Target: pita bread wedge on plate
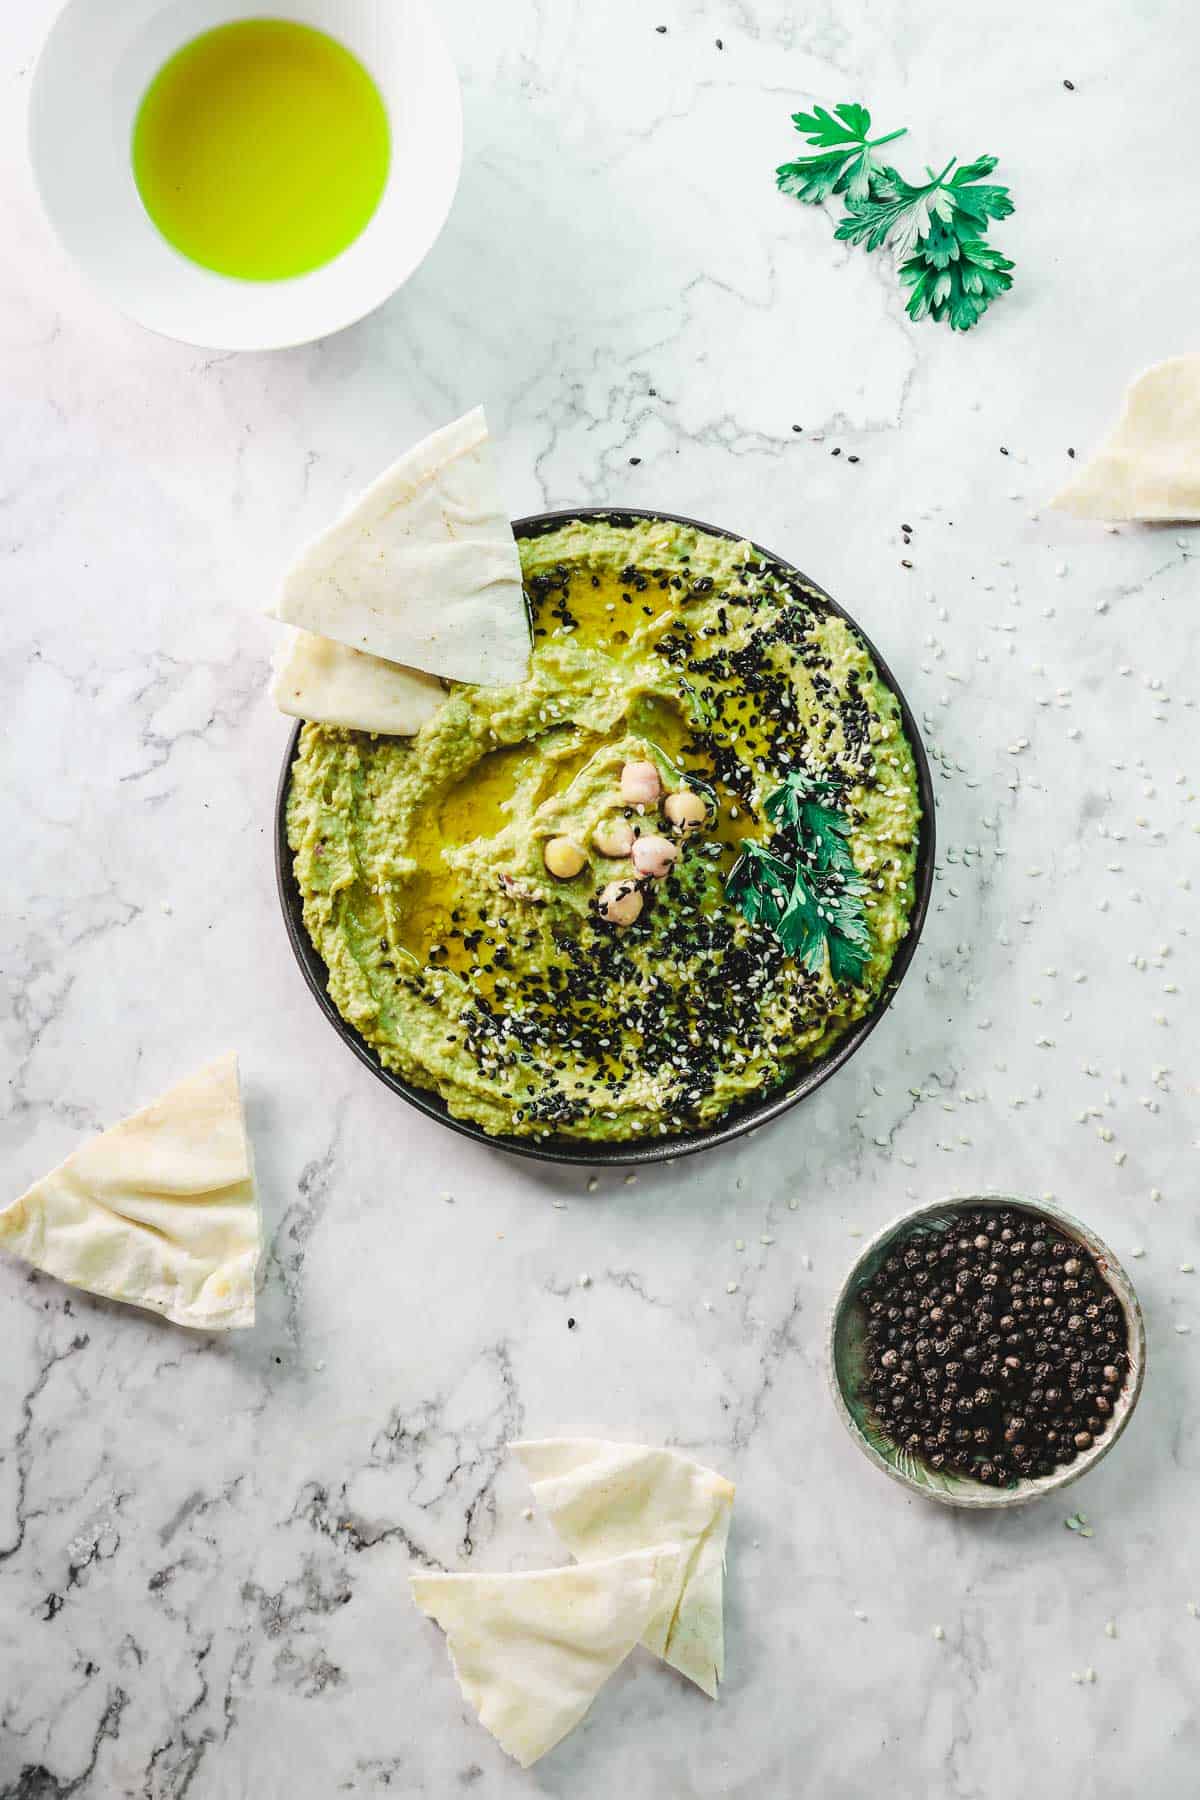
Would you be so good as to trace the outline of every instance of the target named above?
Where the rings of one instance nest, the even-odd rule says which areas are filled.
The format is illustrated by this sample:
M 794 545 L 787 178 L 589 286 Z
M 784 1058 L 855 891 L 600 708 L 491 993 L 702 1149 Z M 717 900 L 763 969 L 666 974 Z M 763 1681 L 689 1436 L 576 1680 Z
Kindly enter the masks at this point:
M 641 1639 L 644 1645 L 715 1698 L 724 1672 L 723 1595 L 724 1560 L 736 1488 L 725 1478 L 673 1450 L 587 1439 L 555 1439 L 510 1444 L 526 1471 L 536 1500 L 569 1550 L 586 1565 L 591 1558 L 611 1556 L 666 1539 L 680 1544 L 682 1553 L 673 1588 L 665 1592 Z
M 0 1212 L 0 1247 L 70 1285 L 157 1312 L 175 1323 L 209 1331 L 250 1326 L 255 1321 L 254 1278 L 262 1240 L 251 1149 L 245 1128 L 235 1055 L 229 1054 L 208 1065 L 138 1112 L 84 1145 Z
M 308 721 L 395 736 L 414 736 L 445 702 L 447 690 L 438 678 L 409 669 L 305 631 L 293 631 L 276 662 L 270 695 L 281 712 Z
M 442 1626 L 459 1687 L 491 1735 L 525 1768 L 561 1741 L 581 1721 L 601 1687 L 639 1640 L 651 1615 L 662 1603 L 662 1588 L 671 1586 L 680 1551 L 674 1544 L 662 1544 L 583 1565 L 514 1574 L 422 1574 L 409 1577 L 416 1606 Z
M 1126 392 L 1122 414 L 1107 443 L 1088 461 L 1052 501 L 1053 506 L 1083 518 L 1153 523 L 1200 521 L 1200 353 L 1169 359 L 1146 370 Z
M 484 409 L 478 408 L 416 445 L 389 468 L 331 526 L 304 549 L 285 574 L 275 608 L 277 618 L 376 657 L 430 674 L 487 686 L 514 684 L 529 673 L 530 636 L 517 546 L 493 470 Z

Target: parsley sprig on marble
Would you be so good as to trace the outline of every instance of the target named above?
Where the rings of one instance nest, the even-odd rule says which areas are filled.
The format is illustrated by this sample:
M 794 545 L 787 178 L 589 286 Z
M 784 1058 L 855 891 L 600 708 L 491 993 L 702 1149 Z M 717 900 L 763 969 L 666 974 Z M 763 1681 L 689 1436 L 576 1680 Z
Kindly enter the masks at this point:
M 839 240 L 862 245 L 870 252 L 888 244 L 896 257 L 900 281 L 908 292 L 906 310 L 915 321 L 929 316 L 959 330 L 971 329 L 993 301 L 1011 287 L 1013 263 L 985 240 L 990 223 L 1010 216 L 1014 206 L 1007 187 L 984 180 L 996 168 L 996 158 L 985 155 L 963 165 L 955 157 L 937 174 L 930 168 L 925 182 L 910 183 L 878 155 L 881 147 L 906 134 L 903 129 L 871 139 L 871 114 L 858 103 L 841 103 L 832 114 L 823 107 L 793 115 L 793 122 L 816 152 L 780 166 L 775 176 L 780 190 L 810 204 L 841 196 L 847 209 L 834 231 Z
M 727 893 L 749 922 L 771 929 L 787 953 L 811 970 L 820 971 L 827 961 L 831 978 L 837 983 L 858 982 L 870 957 L 871 945 L 863 904 L 866 885 L 855 869 L 848 843 L 851 823 L 838 805 L 835 784 L 795 770 L 765 801 L 765 812 L 776 830 L 766 846 L 749 839 L 725 881 Z

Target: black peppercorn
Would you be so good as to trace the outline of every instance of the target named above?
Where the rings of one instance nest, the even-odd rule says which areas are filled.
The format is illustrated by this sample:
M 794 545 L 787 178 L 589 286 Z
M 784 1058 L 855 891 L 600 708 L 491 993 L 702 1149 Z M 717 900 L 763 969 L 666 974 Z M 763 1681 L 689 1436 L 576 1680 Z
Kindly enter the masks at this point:
M 895 1442 L 924 1457 L 930 1467 L 963 1469 L 989 1485 L 1002 1485 L 1020 1475 L 1045 1474 L 1091 1447 L 1105 1429 L 1121 1382 L 1126 1339 L 1121 1308 L 1088 1255 L 1047 1221 L 1028 1230 L 1025 1213 L 978 1209 L 959 1214 L 955 1236 L 918 1233 L 896 1246 L 859 1293 L 867 1330 L 866 1396 Z M 1031 1308 L 1037 1308 L 1037 1330 L 1027 1330 Z

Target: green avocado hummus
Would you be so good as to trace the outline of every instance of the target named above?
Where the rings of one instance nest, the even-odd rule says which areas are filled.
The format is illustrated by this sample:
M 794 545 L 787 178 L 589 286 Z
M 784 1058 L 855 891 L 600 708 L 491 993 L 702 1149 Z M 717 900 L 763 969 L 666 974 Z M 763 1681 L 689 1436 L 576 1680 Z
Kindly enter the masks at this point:
M 520 546 L 535 639 L 529 679 L 508 688 L 457 687 L 417 736 L 402 740 L 307 723 L 292 770 L 286 820 L 307 931 L 326 965 L 332 1001 L 386 1066 L 492 1133 L 624 1141 L 703 1127 L 823 1054 L 874 1005 L 909 923 L 920 812 L 914 762 L 895 700 L 854 630 L 797 577 L 740 543 L 665 521 L 576 521 Z M 774 829 L 763 802 L 795 770 L 836 796 L 865 929 L 853 978 L 835 979 L 824 954 L 790 955 L 768 924 L 750 921 L 724 885 L 747 837 L 770 845 Z M 652 764 L 662 795 L 631 802 L 625 771 Z M 653 838 L 662 866 L 643 874 L 620 846 L 630 838 Z M 685 790 L 703 799 L 702 823 L 671 823 Z

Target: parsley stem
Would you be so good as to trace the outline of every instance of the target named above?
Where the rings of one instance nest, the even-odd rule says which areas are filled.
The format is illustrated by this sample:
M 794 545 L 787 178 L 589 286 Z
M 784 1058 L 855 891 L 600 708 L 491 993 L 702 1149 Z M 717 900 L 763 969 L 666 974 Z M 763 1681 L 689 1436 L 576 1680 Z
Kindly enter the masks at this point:
M 907 134 L 907 128 L 901 128 L 888 134 L 867 142 L 867 148 L 876 148 L 895 140 Z
M 958 161 L 957 156 L 953 156 L 949 161 L 939 175 L 935 176 L 931 166 L 927 165 L 927 173 L 935 186 L 940 186 Z

